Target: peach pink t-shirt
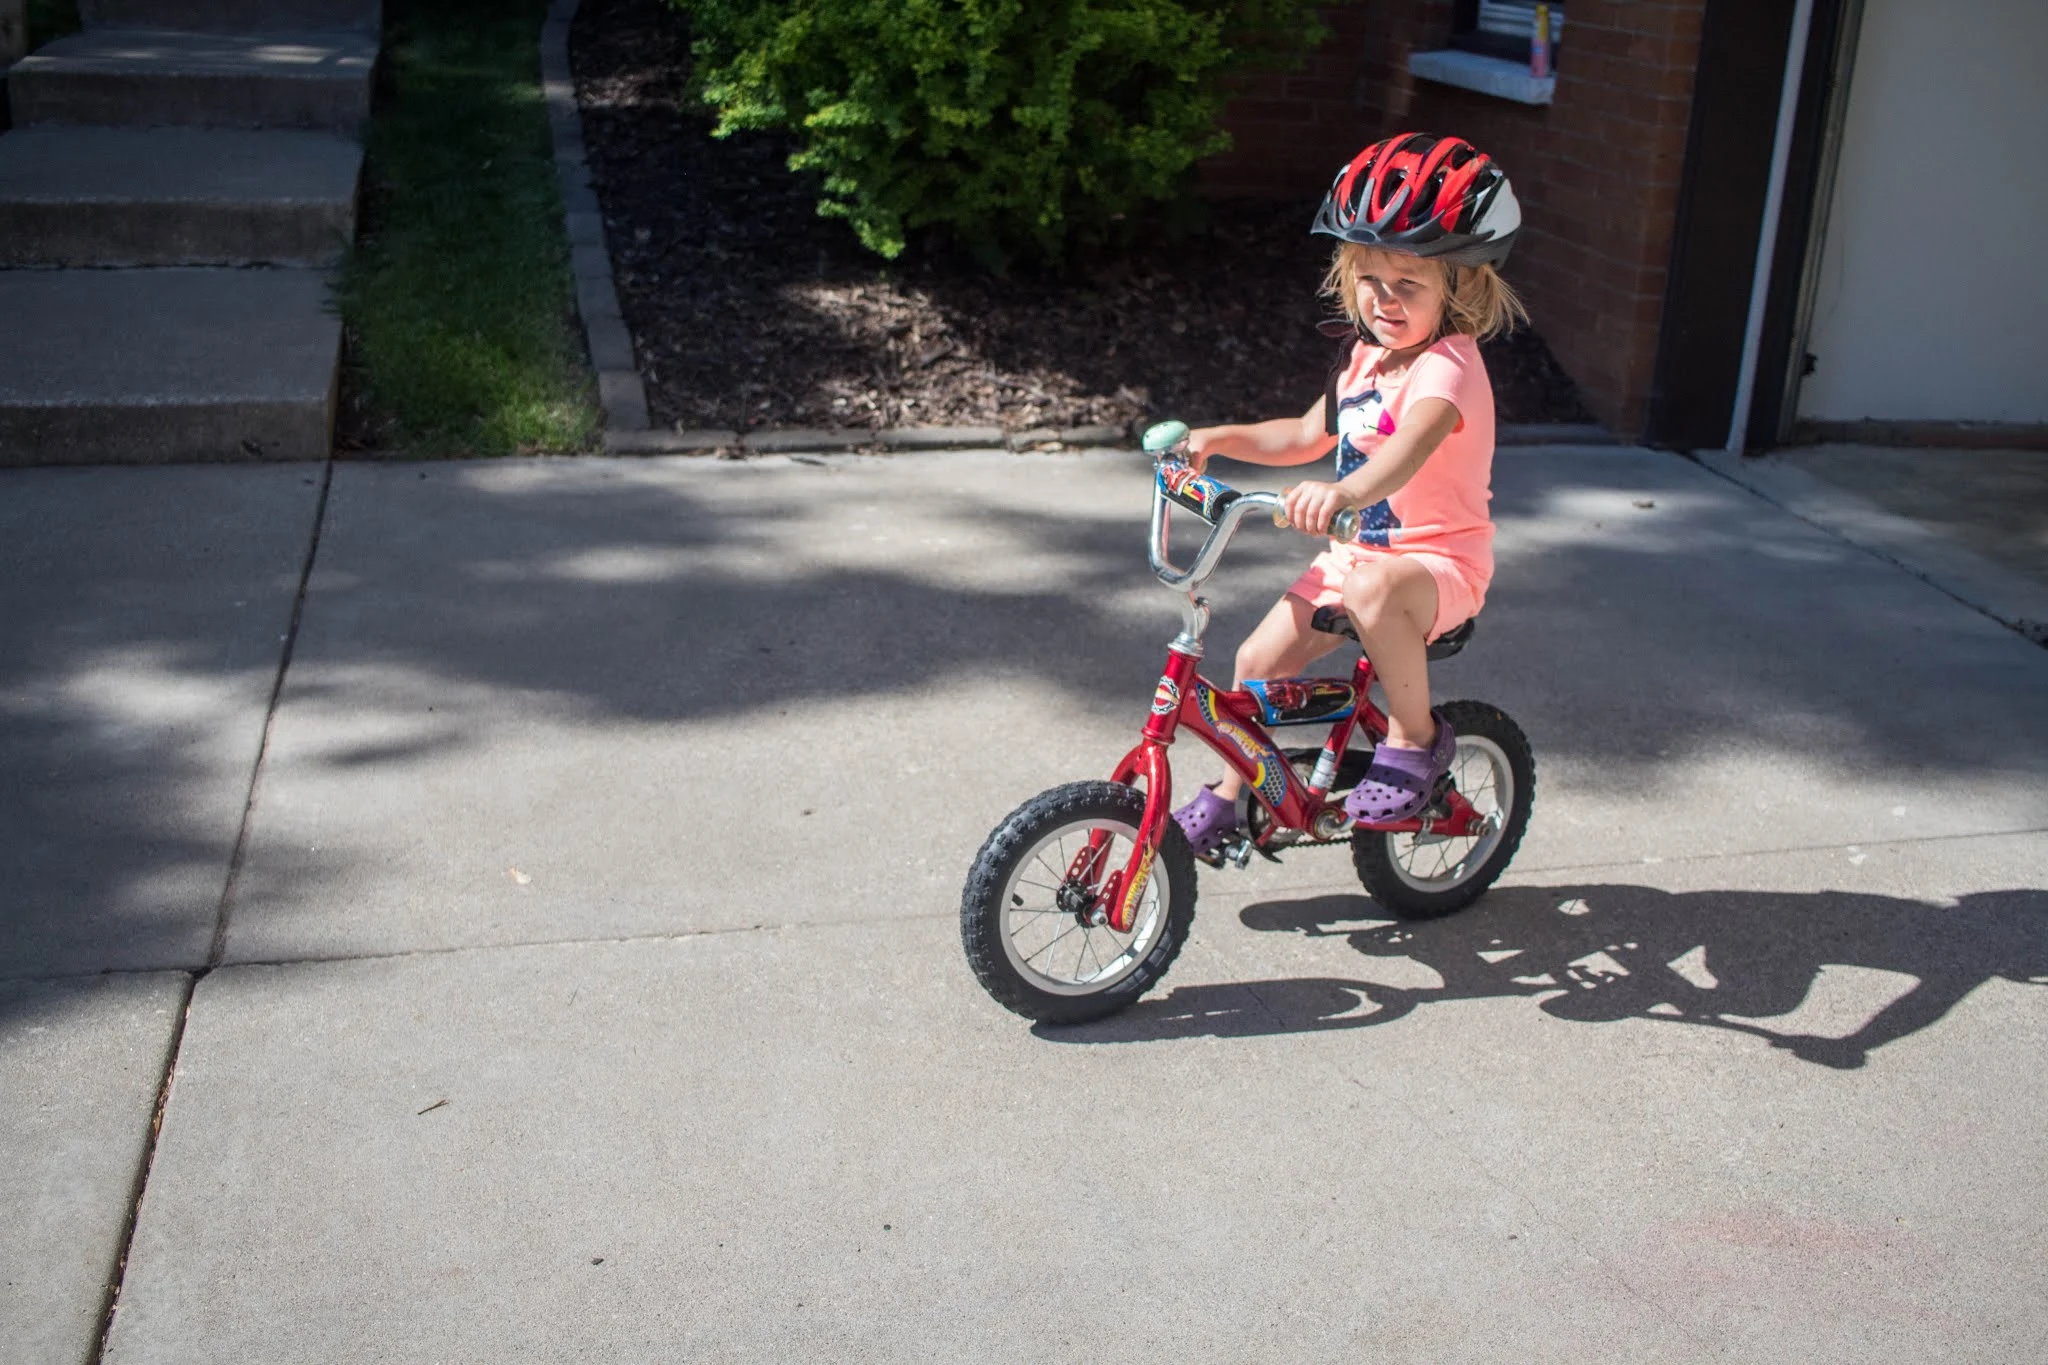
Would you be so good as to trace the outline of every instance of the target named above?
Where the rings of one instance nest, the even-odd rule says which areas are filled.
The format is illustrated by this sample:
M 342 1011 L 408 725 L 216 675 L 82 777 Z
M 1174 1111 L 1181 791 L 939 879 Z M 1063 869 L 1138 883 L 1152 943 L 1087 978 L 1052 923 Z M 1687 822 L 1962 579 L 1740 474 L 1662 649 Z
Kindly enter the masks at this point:
M 1496 430 L 1492 390 L 1478 346 L 1472 337 L 1454 333 L 1435 342 L 1412 362 L 1406 375 L 1389 386 L 1378 379 L 1377 368 L 1388 352 L 1361 339 L 1338 383 L 1338 478 L 1366 464 L 1384 440 L 1398 429 L 1407 410 L 1424 398 L 1439 397 L 1456 407 L 1461 420 L 1404 487 L 1380 503 L 1362 510 L 1359 543 L 1396 551 L 1426 551 L 1452 558 L 1482 592 L 1493 572 L 1490 477 Z

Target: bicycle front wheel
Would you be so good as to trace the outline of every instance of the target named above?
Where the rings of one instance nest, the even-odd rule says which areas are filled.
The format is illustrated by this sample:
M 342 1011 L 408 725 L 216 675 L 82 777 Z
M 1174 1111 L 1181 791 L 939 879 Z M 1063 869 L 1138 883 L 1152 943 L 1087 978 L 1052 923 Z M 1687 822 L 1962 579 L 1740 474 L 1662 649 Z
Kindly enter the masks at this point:
M 1043 792 L 1016 810 L 988 837 L 969 874 L 961 905 L 961 933 L 968 962 L 989 995 L 1012 1011 L 1040 1022 L 1071 1024 L 1104 1017 L 1134 1002 L 1162 978 L 1188 936 L 1195 903 L 1194 857 L 1180 829 L 1169 821 L 1128 933 L 1099 922 L 1099 895 L 1110 874 L 1126 865 L 1134 849 L 1145 806 L 1144 794 L 1123 784 L 1090 780 Z M 1079 857 L 1095 833 L 1107 835 L 1107 846 L 1090 867 Z

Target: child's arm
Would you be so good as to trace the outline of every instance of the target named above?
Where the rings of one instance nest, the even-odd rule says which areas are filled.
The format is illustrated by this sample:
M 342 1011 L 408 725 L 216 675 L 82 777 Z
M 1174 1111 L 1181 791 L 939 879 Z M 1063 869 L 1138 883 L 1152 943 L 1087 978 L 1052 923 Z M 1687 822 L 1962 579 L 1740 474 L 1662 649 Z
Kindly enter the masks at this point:
M 1333 447 L 1337 438 L 1325 433 L 1324 400 L 1319 398 L 1314 406 L 1299 419 L 1282 418 L 1251 424 L 1199 428 L 1190 433 L 1190 462 L 1199 473 L 1209 458 L 1217 455 L 1248 463 L 1271 466 L 1287 466 L 1313 462 Z
M 1405 486 L 1461 419 L 1457 408 L 1444 398 L 1422 398 L 1405 412 L 1402 423 L 1373 453 L 1369 461 L 1339 482 L 1305 481 L 1282 492 L 1291 525 L 1309 534 L 1326 535 L 1331 518 L 1344 509 L 1371 507 Z

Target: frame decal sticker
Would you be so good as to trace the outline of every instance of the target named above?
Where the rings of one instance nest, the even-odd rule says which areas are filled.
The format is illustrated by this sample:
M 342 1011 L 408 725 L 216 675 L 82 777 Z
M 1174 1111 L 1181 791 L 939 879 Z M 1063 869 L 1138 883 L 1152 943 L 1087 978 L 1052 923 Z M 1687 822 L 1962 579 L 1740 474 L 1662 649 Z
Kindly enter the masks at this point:
M 1148 883 L 1156 854 L 1157 840 L 1145 847 L 1135 875 L 1124 892 L 1118 915 L 1126 929 L 1133 924 L 1138 902 Z
M 1167 716 L 1178 710 L 1181 700 L 1180 690 L 1176 682 L 1170 677 L 1163 676 L 1158 683 L 1150 709 L 1151 713 L 1156 716 Z
M 1324 720 L 1334 721 L 1349 715 L 1355 709 L 1356 687 L 1340 679 L 1321 677 L 1294 677 L 1247 681 L 1244 685 L 1260 706 L 1262 723 L 1270 725 L 1300 723 Z
M 1278 808 L 1287 790 L 1287 766 L 1285 758 L 1225 714 L 1217 701 L 1215 690 L 1197 677 L 1196 684 L 1196 699 L 1198 710 L 1211 727 L 1254 765 L 1253 785 L 1270 806 Z

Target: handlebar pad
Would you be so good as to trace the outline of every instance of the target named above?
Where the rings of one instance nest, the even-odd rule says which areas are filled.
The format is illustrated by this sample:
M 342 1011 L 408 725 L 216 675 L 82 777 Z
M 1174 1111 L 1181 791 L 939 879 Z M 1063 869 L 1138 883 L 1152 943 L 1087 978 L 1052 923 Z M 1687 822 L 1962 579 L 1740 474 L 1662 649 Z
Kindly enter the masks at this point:
M 1191 466 L 1176 462 L 1159 464 L 1156 475 L 1159 491 L 1171 501 L 1213 524 L 1231 504 L 1241 496 L 1240 492 L 1212 477 L 1197 473 Z

